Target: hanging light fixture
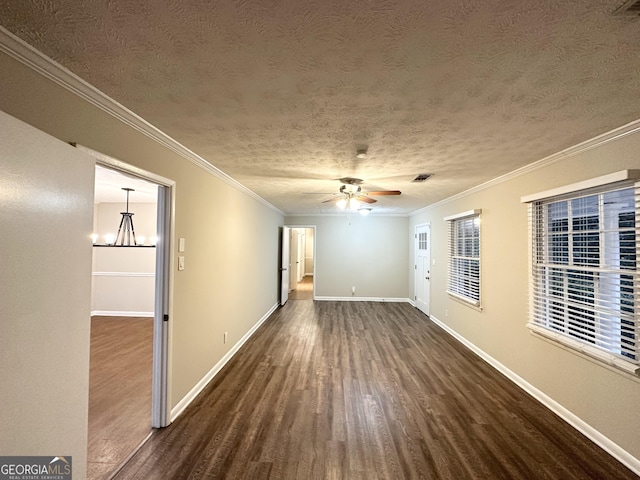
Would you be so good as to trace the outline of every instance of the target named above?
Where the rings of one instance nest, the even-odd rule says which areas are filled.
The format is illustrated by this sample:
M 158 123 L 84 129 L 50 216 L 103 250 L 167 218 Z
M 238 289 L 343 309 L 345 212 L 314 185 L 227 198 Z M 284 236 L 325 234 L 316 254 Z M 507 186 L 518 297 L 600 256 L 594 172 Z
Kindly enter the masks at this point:
M 122 218 L 113 245 L 118 245 L 118 241 L 121 246 L 127 245 L 125 246 L 137 245 L 136 242 L 135 234 L 132 217 L 135 213 L 129 212 L 129 193 L 135 190 L 131 188 L 123 187 L 122 190 L 126 191 L 126 212 L 121 212 Z M 133 244 L 131 244 L 131 238 L 133 238 Z

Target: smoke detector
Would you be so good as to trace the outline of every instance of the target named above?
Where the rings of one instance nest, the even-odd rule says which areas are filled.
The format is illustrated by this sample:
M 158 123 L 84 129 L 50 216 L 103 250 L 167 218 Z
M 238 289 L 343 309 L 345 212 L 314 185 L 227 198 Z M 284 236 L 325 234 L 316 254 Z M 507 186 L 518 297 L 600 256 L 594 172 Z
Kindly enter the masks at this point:
M 361 159 L 363 159 L 367 157 L 367 149 L 358 149 L 356 153 L 356 158 Z

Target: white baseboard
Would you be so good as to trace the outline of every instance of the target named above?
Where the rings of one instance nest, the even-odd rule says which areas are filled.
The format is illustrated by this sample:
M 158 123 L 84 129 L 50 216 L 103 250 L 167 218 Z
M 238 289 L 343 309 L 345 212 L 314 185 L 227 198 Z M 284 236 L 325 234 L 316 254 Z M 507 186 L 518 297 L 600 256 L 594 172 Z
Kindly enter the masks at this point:
M 529 383 L 512 371 L 432 315 L 429 316 L 431 320 L 497 370 L 565 421 L 635 473 L 640 476 L 640 460 L 635 457 L 573 413 L 544 393 Z
M 274 304 L 269 310 L 214 366 L 211 369 L 171 410 L 170 415 L 170 421 L 173 422 L 207 385 L 236 353 L 242 346 L 268 318 L 278 308 L 279 304 Z
M 112 316 L 133 317 L 154 317 L 154 312 L 149 312 L 127 311 L 105 311 L 95 310 L 91 312 L 91 316 Z
M 377 297 L 342 297 L 320 296 L 314 296 L 314 300 L 323 301 L 361 301 L 380 302 L 407 303 L 411 303 L 411 300 L 407 298 L 399 298 Z
M 155 273 L 151 272 L 152 273 L 144 272 L 99 272 L 95 271 L 97 272 L 92 272 L 92 276 L 116 277 L 122 278 L 135 277 L 146 277 L 155 278 Z

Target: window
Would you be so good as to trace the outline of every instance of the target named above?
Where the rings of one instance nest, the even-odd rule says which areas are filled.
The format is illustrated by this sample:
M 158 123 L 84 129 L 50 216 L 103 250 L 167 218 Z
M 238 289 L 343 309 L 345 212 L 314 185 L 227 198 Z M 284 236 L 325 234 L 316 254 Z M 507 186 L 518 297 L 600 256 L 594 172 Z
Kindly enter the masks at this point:
M 444 218 L 449 222 L 449 269 L 448 288 L 447 292 L 455 297 L 480 307 L 480 210 L 473 210 Z
M 637 267 L 639 212 L 636 208 L 640 201 L 639 188 L 627 182 L 599 186 L 551 196 L 532 201 L 529 208 L 532 249 L 530 313 L 530 327 L 536 331 L 623 369 L 636 372 L 640 363 L 640 353 L 638 347 L 638 312 L 634 292 L 640 285 Z

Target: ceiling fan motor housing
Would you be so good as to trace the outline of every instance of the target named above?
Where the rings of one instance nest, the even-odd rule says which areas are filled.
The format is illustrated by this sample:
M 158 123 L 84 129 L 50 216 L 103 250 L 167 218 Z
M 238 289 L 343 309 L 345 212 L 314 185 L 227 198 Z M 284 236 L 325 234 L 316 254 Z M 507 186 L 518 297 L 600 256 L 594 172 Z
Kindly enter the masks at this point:
M 341 193 L 352 194 L 357 194 L 357 193 L 361 192 L 362 188 L 361 186 L 354 184 L 345 184 L 340 187 L 340 191 Z
M 363 183 L 363 180 L 358 178 L 350 177 L 344 177 L 339 179 L 340 182 L 344 184 L 351 185 L 359 185 Z

